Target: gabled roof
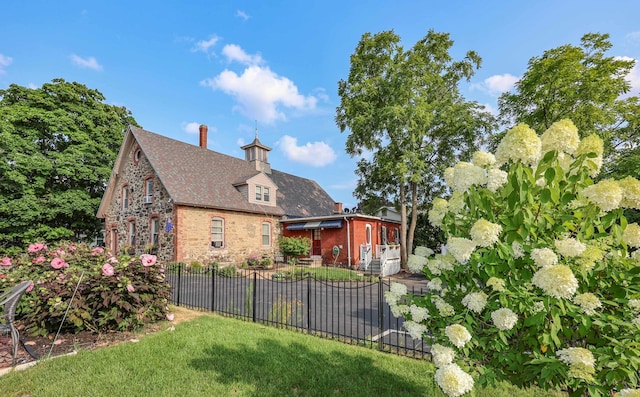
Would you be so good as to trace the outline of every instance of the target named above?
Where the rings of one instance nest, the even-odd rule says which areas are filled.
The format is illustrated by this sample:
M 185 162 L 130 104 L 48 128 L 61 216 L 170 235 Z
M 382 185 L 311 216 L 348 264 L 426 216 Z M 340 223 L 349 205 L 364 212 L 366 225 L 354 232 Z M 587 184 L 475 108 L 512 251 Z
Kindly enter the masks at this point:
M 106 191 L 97 216 L 104 217 L 115 188 L 114 184 L 118 173 L 124 168 L 125 154 L 137 143 L 175 204 L 207 208 L 215 208 L 290 217 L 330 215 L 333 209 L 333 200 L 316 182 L 275 170 L 268 176 L 277 185 L 277 207 L 265 206 L 249 202 L 235 186 L 259 173 L 250 162 L 166 137 L 133 126 L 129 126 Z

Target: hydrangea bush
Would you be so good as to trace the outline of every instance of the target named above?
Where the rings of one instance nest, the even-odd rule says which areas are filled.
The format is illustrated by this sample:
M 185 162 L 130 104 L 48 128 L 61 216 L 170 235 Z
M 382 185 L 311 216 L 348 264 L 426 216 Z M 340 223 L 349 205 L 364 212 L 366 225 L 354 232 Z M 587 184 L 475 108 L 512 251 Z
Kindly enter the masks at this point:
M 640 260 L 640 225 L 626 223 L 623 208 L 640 209 L 640 182 L 633 178 L 592 182 L 602 166 L 602 140 L 594 135 L 580 140 L 576 127 L 567 119 L 554 124 L 540 136 L 523 123 L 508 131 L 494 154 L 477 152 L 470 163 L 461 162 L 446 171 L 445 180 L 453 192 L 449 200 L 435 199 L 429 215 L 430 222 L 443 229 L 447 238 L 446 253 L 433 255 L 433 251 L 420 247 L 409 258 L 410 270 L 424 272 L 429 280 L 429 293 L 418 296 L 408 295 L 405 287 L 392 286 L 385 296 L 395 315 L 405 318 L 404 326 L 414 338 L 424 338 L 432 343 L 432 359 L 437 368 L 435 379 L 447 396 L 460 396 L 472 390 L 474 383 L 491 384 L 504 379 L 515 385 L 565 390 L 571 395 L 607 396 L 616 389 L 619 395 L 639 395 L 640 343 Z
M 43 243 L 30 244 L 26 252 L 12 257 L 3 257 L 0 262 L 0 289 L 7 288 L 24 280 L 32 280 L 34 284 L 23 297 L 18 308 L 18 317 L 26 326 L 28 332 L 35 335 L 44 335 L 59 330 L 61 323 L 65 332 L 119 330 L 129 330 L 137 328 L 144 324 L 165 318 L 170 291 L 170 286 L 165 278 L 164 267 L 156 261 L 156 256 L 147 254 L 132 258 L 126 254 L 115 258 L 99 247 L 92 248 L 84 244 L 62 243 L 51 248 Z M 75 295 L 67 313 L 74 291 Z

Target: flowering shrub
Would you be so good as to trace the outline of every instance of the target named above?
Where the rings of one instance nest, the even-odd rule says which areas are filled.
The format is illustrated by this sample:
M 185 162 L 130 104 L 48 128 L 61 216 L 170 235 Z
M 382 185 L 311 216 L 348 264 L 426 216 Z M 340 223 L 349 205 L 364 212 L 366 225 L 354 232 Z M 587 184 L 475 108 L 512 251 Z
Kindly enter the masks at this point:
M 447 253 L 434 255 L 422 248 L 409 257 L 409 268 L 423 271 L 429 280 L 429 293 L 414 297 L 402 288 L 393 285 L 385 297 L 395 315 L 404 317 L 404 327 L 415 337 L 429 338 L 433 343 L 432 358 L 437 368 L 435 380 L 448 396 L 457 396 L 470 392 L 475 381 L 488 385 L 504 379 L 516 385 L 566 390 L 571 395 L 609 395 L 610 390 L 618 390 L 620 395 L 638 395 L 640 360 L 640 255 L 634 249 L 640 246 L 640 226 L 628 223 L 623 214 L 623 208 L 640 209 L 640 181 L 630 177 L 620 181 L 604 180 L 596 184 L 592 180 L 602 165 L 602 141 L 595 135 L 580 140 L 573 122 L 564 120 L 555 124 L 540 136 L 524 124 L 509 130 L 494 155 L 487 153 L 476 153 L 472 163 L 460 163 L 446 171 L 445 180 L 453 191 L 449 200 L 436 199 L 429 214 L 429 222 L 442 228 L 447 238 Z
M 163 266 L 157 263 L 155 256 L 146 254 L 133 259 L 127 255 L 112 258 L 100 247 L 92 248 L 85 245 L 64 243 L 51 248 L 39 243 L 30 245 L 26 252 L 11 258 L 3 258 L 0 267 L 0 289 L 14 285 L 23 280 L 32 280 L 35 288 L 24 295 L 18 308 L 18 316 L 25 324 L 29 332 L 36 335 L 44 335 L 58 330 L 76 288 L 76 293 L 63 324 L 63 330 L 74 332 L 89 330 L 96 332 L 107 330 L 129 330 L 166 317 L 170 287 L 165 278 Z

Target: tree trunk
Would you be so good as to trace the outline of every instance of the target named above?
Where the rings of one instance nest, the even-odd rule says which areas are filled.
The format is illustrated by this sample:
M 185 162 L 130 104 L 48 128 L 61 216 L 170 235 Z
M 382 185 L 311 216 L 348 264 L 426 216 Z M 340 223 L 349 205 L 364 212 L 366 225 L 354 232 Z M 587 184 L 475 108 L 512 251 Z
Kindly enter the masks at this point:
M 413 252 L 413 243 L 417 221 L 418 212 L 417 207 L 418 203 L 417 196 L 417 183 L 411 181 L 412 206 L 412 211 L 410 224 L 407 235 L 407 248 L 406 257 Z
M 401 264 L 401 268 L 405 269 L 407 262 L 407 214 L 406 201 L 405 186 L 402 182 L 400 185 L 400 193 L 401 215 L 401 221 L 400 246 Z

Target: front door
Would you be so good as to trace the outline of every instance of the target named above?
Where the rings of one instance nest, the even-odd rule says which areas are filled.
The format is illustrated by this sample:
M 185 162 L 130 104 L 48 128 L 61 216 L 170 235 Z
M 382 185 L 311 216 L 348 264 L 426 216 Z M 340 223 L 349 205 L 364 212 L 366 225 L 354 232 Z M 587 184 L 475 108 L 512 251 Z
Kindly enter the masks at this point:
M 319 229 L 314 229 L 312 232 L 312 250 L 311 255 L 314 256 L 321 256 L 321 230 Z

